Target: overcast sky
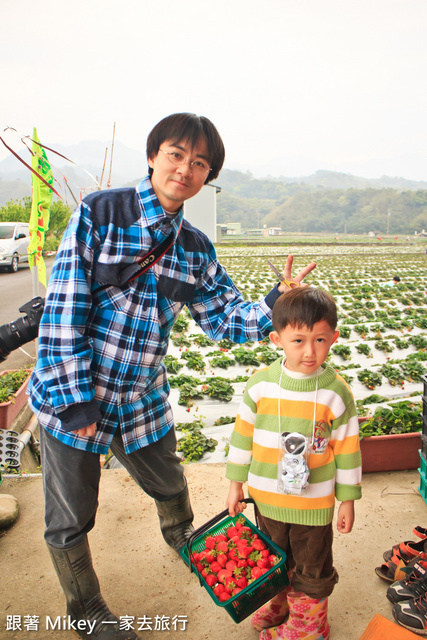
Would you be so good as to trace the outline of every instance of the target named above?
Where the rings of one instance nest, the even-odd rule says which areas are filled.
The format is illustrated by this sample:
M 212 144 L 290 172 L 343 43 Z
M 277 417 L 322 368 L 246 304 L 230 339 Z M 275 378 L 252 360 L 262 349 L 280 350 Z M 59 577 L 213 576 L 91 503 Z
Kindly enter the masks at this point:
M 209 117 L 216 125 L 226 145 L 226 167 L 264 173 L 298 175 L 320 169 L 333 169 L 374 178 L 384 174 L 427 180 L 427 66 L 427 0 L 197 0 L 72 0 L 0 0 L 1 36 L 0 40 L 1 80 L 0 130 L 10 125 L 26 136 L 36 125 L 40 140 L 49 146 L 74 144 L 84 140 L 110 141 L 116 121 L 116 139 L 130 147 L 144 149 L 147 134 L 162 117 L 178 111 L 190 111 Z M 5 140 L 17 149 L 22 149 L 19 139 L 5 133 Z M 0 143 L 0 160 L 9 154 Z

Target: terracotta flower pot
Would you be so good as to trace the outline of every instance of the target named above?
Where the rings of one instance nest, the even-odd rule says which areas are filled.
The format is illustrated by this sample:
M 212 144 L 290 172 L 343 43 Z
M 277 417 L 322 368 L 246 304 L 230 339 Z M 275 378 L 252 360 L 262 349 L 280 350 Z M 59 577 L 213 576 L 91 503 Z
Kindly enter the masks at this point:
M 416 469 L 420 466 L 421 435 L 419 431 L 414 433 L 396 434 L 365 437 L 361 440 L 360 444 L 362 459 L 362 473 Z
M 9 429 L 13 421 L 27 402 L 27 397 L 26 392 L 29 380 L 31 374 L 31 370 L 28 370 L 28 376 L 22 385 L 14 395 L 14 399 L 7 402 L 0 403 L 0 429 Z M 11 373 L 11 370 L 0 372 L 0 377 L 8 373 Z

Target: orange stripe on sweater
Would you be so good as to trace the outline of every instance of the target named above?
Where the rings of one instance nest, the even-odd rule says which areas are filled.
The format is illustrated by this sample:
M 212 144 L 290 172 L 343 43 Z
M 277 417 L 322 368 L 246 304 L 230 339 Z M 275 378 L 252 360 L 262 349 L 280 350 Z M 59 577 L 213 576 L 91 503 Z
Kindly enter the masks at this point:
M 303 497 L 273 493 L 260 490 L 253 487 L 249 486 L 251 496 L 254 500 L 264 504 L 268 504 L 277 507 L 292 509 L 297 509 L 302 511 L 307 510 L 327 509 L 335 505 L 335 496 L 331 495 L 320 498 L 312 498 L 308 499 Z
M 287 399 L 281 399 L 280 404 L 280 411 L 282 416 L 286 416 L 290 418 L 298 418 L 310 420 L 313 420 L 314 406 L 314 402 L 309 402 L 295 401 Z M 278 412 L 278 399 L 276 398 L 262 397 L 257 404 L 257 413 L 259 414 L 272 415 L 277 416 Z M 317 403 L 317 412 L 324 419 L 330 423 L 335 417 L 332 411 L 327 406 Z

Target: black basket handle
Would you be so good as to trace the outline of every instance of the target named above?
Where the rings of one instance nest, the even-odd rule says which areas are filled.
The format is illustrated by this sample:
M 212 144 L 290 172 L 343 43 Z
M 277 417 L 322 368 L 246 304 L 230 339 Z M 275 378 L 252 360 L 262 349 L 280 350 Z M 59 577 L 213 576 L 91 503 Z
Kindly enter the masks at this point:
M 190 572 L 192 572 L 194 566 L 194 571 L 198 575 L 200 584 L 202 585 L 201 576 L 196 566 L 192 564 L 191 559 L 191 548 L 196 538 L 202 535 L 212 527 L 230 514 L 227 508 L 225 510 L 221 512 L 208 521 L 192 532 L 187 541 L 186 545 L 188 556 Z M 240 501 L 249 504 L 254 504 L 255 506 L 255 501 L 251 498 L 245 498 Z

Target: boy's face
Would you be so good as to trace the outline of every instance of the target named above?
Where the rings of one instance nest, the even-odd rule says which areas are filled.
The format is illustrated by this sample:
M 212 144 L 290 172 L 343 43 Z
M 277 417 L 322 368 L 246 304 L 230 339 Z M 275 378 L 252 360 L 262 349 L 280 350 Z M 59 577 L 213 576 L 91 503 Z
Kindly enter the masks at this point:
M 314 324 L 311 330 L 305 325 L 300 327 L 288 325 L 279 332 L 274 331 L 270 333 L 270 338 L 275 346 L 283 348 L 286 358 L 286 367 L 292 371 L 307 374 L 313 374 L 323 363 L 326 359 L 332 344 L 338 339 L 339 331 L 333 331 L 327 321 L 323 320 Z
M 151 180 L 153 188 L 163 208 L 169 212 L 175 212 L 180 208 L 184 201 L 196 195 L 202 187 L 210 171 L 199 171 L 191 168 L 190 163 L 199 159 L 208 160 L 208 152 L 206 140 L 202 139 L 193 149 L 186 140 L 176 143 L 168 139 L 162 143 L 158 152 L 148 159 L 149 167 L 153 169 Z M 167 153 L 179 153 L 184 155 L 187 160 L 184 164 L 176 165 L 171 162 Z

